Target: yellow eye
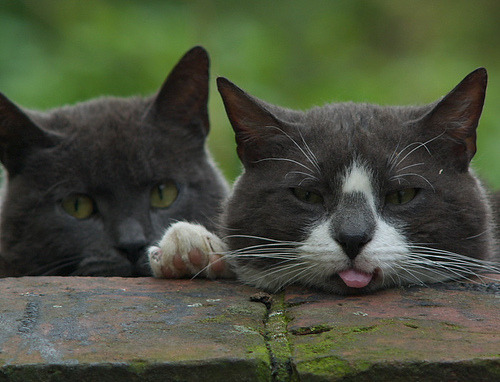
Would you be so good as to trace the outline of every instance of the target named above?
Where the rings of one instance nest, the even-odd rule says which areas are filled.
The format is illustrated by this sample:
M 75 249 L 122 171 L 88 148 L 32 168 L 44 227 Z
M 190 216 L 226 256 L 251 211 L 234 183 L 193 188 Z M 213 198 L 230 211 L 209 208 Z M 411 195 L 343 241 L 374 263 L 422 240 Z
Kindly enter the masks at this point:
M 407 188 L 409 189 L 404 189 L 388 193 L 386 196 L 385 201 L 390 204 L 397 205 L 402 205 L 407 203 L 414 199 L 417 193 L 417 189 L 413 188 Z
M 178 190 L 176 186 L 173 182 L 164 182 L 153 187 L 151 191 L 150 199 L 150 203 L 152 207 L 157 208 L 166 208 L 170 206 L 176 199 L 178 195 Z
M 78 219 L 85 219 L 90 217 L 95 211 L 95 206 L 93 200 L 89 196 L 82 194 L 74 194 L 67 197 L 62 200 L 61 204 L 65 212 L 74 217 Z
M 300 188 L 291 188 L 291 190 L 295 197 L 301 201 L 311 204 L 319 204 L 323 203 L 323 199 L 321 195 L 317 193 Z

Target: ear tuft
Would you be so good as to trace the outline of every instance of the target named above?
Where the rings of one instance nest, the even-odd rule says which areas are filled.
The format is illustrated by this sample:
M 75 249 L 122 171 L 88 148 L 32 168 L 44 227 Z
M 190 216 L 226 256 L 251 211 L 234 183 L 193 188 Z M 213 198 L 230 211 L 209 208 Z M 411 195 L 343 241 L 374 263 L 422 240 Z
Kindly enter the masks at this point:
M 229 119 L 235 133 L 235 137 L 237 144 L 237 152 L 244 165 L 251 164 L 268 155 L 272 150 L 273 142 L 269 141 L 282 131 L 283 125 L 261 102 L 247 93 L 225 78 L 219 77 L 217 80 L 218 89 L 220 93 Z
M 26 154 L 30 150 L 52 146 L 54 143 L 50 135 L 37 126 L 25 113 L 0 92 L 0 160 L 11 175 L 15 174 L 22 168 Z
M 429 126 L 435 134 L 443 134 L 445 140 L 451 141 L 453 159 L 458 165 L 460 171 L 466 171 L 472 159 L 476 152 L 476 129 L 478 125 L 484 103 L 487 83 L 487 73 L 485 68 L 478 68 L 467 76 L 430 111 L 425 117 L 425 125 Z
M 154 100 L 152 109 L 156 116 L 164 120 L 174 121 L 184 127 L 193 127 L 204 136 L 208 134 L 210 125 L 208 116 L 209 70 L 209 57 L 207 51 L 200 46 L 196 46 L 187 52 L 174 67 L 162 86 L 158 94 Z

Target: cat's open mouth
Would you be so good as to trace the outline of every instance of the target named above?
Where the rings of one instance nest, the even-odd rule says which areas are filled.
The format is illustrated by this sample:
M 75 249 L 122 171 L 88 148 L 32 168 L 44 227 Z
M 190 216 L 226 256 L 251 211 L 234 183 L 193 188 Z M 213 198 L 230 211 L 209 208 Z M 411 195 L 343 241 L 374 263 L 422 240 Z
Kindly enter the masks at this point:
M 356 269 L 352 268 L 343 271 L 338 273 L 338 275 L 347 286 L 353 288 L 363 288 L 367 286 L 371 282 L 375 275 L 375 273 L 366 273 Z

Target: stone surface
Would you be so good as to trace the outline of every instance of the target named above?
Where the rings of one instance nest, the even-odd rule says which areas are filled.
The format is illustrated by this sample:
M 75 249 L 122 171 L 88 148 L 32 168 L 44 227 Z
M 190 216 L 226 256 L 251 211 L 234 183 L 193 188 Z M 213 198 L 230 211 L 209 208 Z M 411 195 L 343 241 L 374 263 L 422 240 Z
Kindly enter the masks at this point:
M 498 285 L 494 283 L 484 286 L 473 284 L 453 283 L 427 288 L 417 287 L 382 291 L 370 296 L 356 296 L 344 297 L 310 293 L 295 289 L 289 289 L 285 300 L 288 305 L 288 336 L 293 348 L 292 358 L 301 381 L 332 381 L 339 380 L 372 381 L 376 380 L 471 381 L 500 381 L 500 297 Z
M 91 381 L 114 380 L 158 380 L 158 377 L 189 381 L 213 381 L 236 375 L 247 381 L 267 380 L 270 368 L 266 345 L 262 335 L 266 309 L 263 304 L 249 301 L 255 289 L 227 282 L 199 281 L 170 281 L 149 279 L 39 277 L 35 278 L 0 279 L 1 312 L 0 325 L 0 380 L 23 380 L 58 380 L 57 376 Z
M 487 284 L 457 283 L 389 290 L 362 296 L 334 296 L 294 287 L 273 296 L 236 283 L 198 280 L 158 280 L 150 278 L 115 278 L 33 277 L 0 279 L 0 382 L 7 381 L 269 381 L 500 381 L 500 276 L 492 276 Z

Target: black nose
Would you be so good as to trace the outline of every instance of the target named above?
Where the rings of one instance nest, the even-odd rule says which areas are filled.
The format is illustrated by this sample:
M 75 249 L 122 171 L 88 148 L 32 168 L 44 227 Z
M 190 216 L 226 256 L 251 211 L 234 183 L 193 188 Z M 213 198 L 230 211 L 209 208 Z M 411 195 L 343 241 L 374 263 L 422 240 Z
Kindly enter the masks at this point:
M 139 259 L 144 253 L 148 244 L 148 243 L 143 225 L 137 220 L 133 218 L 127 218 L 120 222 L 117 227 L 115 247 L 133 264 L 136 264 Z
M 119 244 L 116 248 L 133 264 L 137 263 L 139 259 L 145 252 L 147 246 L 147 242 L 143 241 L 131 241 L 129 242 L 123 242 Z
M 341 246 L 346 254 L 350 259 L 354 259 L 361 251 L 364 245 L 368 243 L 372 238 L 372 234 L 367 231 L 361 231 L 357 232 L 353 231 L 341 231 L 336 234 L 335 239 Z
M 376 222 L 373 209 L 370 206 L 367 200 L 362 194 L 356 193 L 351 193 L 343 197 L 338 206 L 337 210 L 332 219 L 331 226 L 331 235 L 339 244 L 343 249 L 345 253 L 350 259 L 354 259 L 361 251 L 366 244 L 372 240 L 376 226 Z

